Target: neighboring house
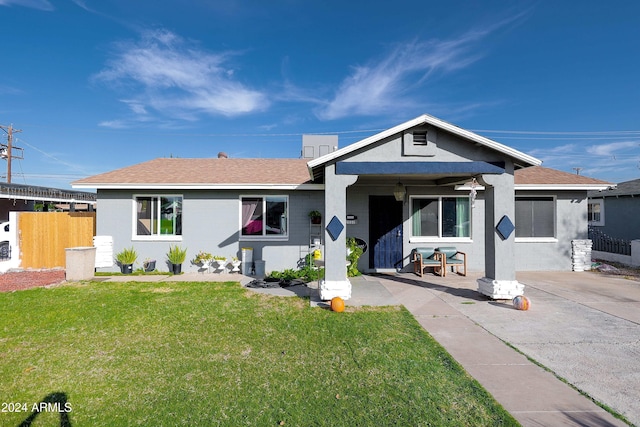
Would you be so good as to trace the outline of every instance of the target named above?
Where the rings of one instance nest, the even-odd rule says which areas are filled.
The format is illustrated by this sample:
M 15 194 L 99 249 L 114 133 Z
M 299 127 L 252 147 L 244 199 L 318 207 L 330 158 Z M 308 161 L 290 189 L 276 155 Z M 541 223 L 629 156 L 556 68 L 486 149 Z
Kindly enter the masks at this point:
M 56 188 L 10 183 L 0 183 L 0 221 L 7 221 L 9 218 L 9 212 L 24 211 L 34 211 L 36 203 L 43 203 L 45 207 L 49 204 L 56 204 L 56 209 L 64 211 L 92 211 L 95 205 L 96 195 L 95 193 L 77 191 Z
M 346 275 L 345 248 L 346 236 L 364 239 L 369 249 L 360 259 L 359 268 L 365 272 L 409 270 L 412 248 L 454 246 L 467 254 L 469 271 L 484 271 L 478 291 L 493 298 L 511 298 L 524 290 L 515 277 L 515 270 L 571 270 L 571 240 L 587 237 L 587 191 L 607 189 L 610 183 L 540 167 L 540 160 L 426 114 L 338 150 L 324 149 L 325 154 L 315 159 L 158 159 L 73 182 L 75 188 L 96 188 L 98 197 L 97 234 L 113 236 L 115 252 L 133 244 L 143 258 L 156 258 L 162 270 L 169 270 L 163 263 L 169 245 L 179 244 L 187 248 L 190 259 L 200 250 L 226 256 L 240 256 L 242 248 L 253 247 L 253 258 L 266 261 L 266 271 L 295 268 L 318 240 L 322 246 L 326 269 L 320 292 L 323 300 L 338 295 L 349 299 L 351 288 Z M 322 227 L 311 225 L 307 214 L 314 209 L 324 214 Z
M 628 241 L 640 238 L 640 179 L 619 183 L 613 188 L 608 189 L 601 191 L 589 191 L 588 216 L 588 225 L 614 239 L 623 239 Z

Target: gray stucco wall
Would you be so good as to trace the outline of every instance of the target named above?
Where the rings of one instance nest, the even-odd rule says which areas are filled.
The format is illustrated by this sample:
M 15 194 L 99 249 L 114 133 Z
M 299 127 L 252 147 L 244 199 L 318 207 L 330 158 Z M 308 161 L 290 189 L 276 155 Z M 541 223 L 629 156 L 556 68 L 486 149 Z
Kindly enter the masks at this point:
M 189 261 L 201 250 L 229 258 L 233 256 L 241 258 L 241 248 L 250 247 L 254 250 L 253 259 L 266 259 L 266 271 L 296 268 L 299 259 L 309 251 L 309 223 L 308 212 L 312 210 L 324 211 L 324 200 L 322 191 L 271 191 L 267 192 L 243 191 L 211 191 L 197 190 L 163 192 L 153 191 L 137 191 L 99 190 L 97 206 L 97 235 L 112 235 L 114 243 L 114 254 L 126 247 L 134 246 L 140 256 L 134 268 L 140 267 L 146 258 L 155 259 L 157 263 L 157 270 L 168 271 L 166 255 L 170 245 L 178 244 L 188 249 L 187 260 L 183 265 L 183 271 L 198 271 L 197 266 L 191 265 Z M 182 194 L 183 198 L 183 233 L 180 239 L 156 239 L 152 241 L 143 241 L 132 236 L 134 202 L 133 194 L 142 195 Z M 286 241 L 258 240 L 240 240 L 239 232 L 240 222 L 240 197 L 246 195 L 287 195 L 289 199 L 289 237 Z M 116 264 L 111 268 L 106 268 L 101 270 L 118 271 Z
M 587 239 L 587 201 L 585 192 L 572 192 L 564 191 L 557 193 L 556 204 L 556 241 L 523 242 L 516 239 L 516 271 L 550 270 L 568 271 L 572 269 L 571 262 L 572 250 L 571 241 L 575 239 Z M 532 195 L 549 196 L 555 194 L 547 192 L 517 192 L 516 195 Z
M 611 237 L 621 239 L 629 240 L 640 239 L 640 202 L 640 198 L 636 197 L 622 196 L 618 197 L 608 197 L 604 198 L 604 226 L 595 227 Z
M 515 195 L 540 196 L 556 196 L 556 238 L 529 242 L 516 239 L 515 247 L 516 259 L 516 271 L 543 270 L 571 271 L 571 240 L 587 238 L 586 192 L 561 192 L 557 193 L 529 191 L 519 191 Z M 416 242 L 411 240 L 411 225 L 409 196 L 418 195 L 449 196 L 465 196 L 469 193 L 454 190 L 450 187 L 435 188 L 431 187 L 407 186 L 407 198 L 404 203 L 403 252 L 405 271 L 413 271 L 409 261 L 412 248 L 423 247 L 454 246 L 466 253 L 469 271 L 483 272 L 485 268 L 484 258 L 485 254 L 484 240 L 485 236 L 484 218 L 485 204 L 483 193 L 479 192 L 472 212 L 471 239 L 467 241 L 444 239 L 436 239 L 426 242 Z M 368 204 L 370 195 L 390 195 L 393 191 L 393 185 L 383 186 L 369 186 L 356 184 L 348 189 L 347 213 L 357 215 L 358 224 L 347 224 L 347 236 L 362 238 L 371 247 L 369 236 L 369 221 Z M 366 272 L 370 271 L 368 254 L 364 254 L 359 260 L 359 270 Z
M 451 187 L 434 188 L 430 187 L 407 186 L 407 197 L 403 205 L 403 259 L 404 271 L 411 271 L 410 258 L 411 250 L 417 247 L 424 247 L 455 246 L 461 251 L 467 253 L 469 271 L 484 271 L 484 202 L 481 195 L 476 199 L 475 206 L 472 210 L 472 218 L 471 239 L 465 241 L 445 239 L 434 239 L 428 242 L 417 242 L 411 239 L 410 196 L 420 195 L 449 196 L 465 197 L 469 193 L 462 191 L 456 191 Z M 369 237 L 369 195 L 389 195 L 393 193 L 393 185 L 381 186 L 354 185 L 348 189 L 347 213 L 358 215 L 358 225 L 347 224 L 347 236 L 362 238 L 370 248 L 372 244 Z M 372 271 L 369 265 L 368 252 L 359 259 L 359 270 L 367 272 Z
M 385 161 L 389 162 L 415 160 L 420 159 L 420 161 L 458 162 L 471 160 L 478 161 L 489 161 L 504 160 L 503 157 L 494 151 L 480 145 L 461 140 L 460 138 L 445 131 L 439 130 L 437 134 L 433 151 L 434 156 L 425 156 L 403 155 L 403 134 L 398 134 L 366 147 L 366 150 L 357 151 L 351 154 L 343 161 L 357 161 L 361 162 L 370 161 Z

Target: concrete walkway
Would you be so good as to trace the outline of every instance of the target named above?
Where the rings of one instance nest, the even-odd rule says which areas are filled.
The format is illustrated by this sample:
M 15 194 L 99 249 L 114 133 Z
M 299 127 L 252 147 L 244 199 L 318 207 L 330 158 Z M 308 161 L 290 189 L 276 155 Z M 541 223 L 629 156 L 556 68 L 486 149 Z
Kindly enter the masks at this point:
M 352 297 L 346 305 L 404 305 L 424 328 L 508 411 L 524 426 L 627 426 L 555 376 L 553 372 L 594 399 L 610 407 L 640 427 L 640 282 L 588 272 L 533 272 L 518 274 L 518 280 L 526 285 L 525 294 L 532 303 L 529 311 L 514 310 L 510 301 L 491 301 L 477 292 L 476 275 L 465 277 L 449 274 L 446 278 L 426 274 L 422 279 L 412 274 L 390 274 L 352 278 Z M 117 276 L 95 279 L 110 281 L 239 281 L 244 285 L 253 279 L 247 276 L 190 273 L 179 276 Z M 310 296 L 313 305 L 321 305 L 311 284 L 289 288 L 257 289 L 253 291 L 285 296 Z M 550 372 L 530 361 L 527 356 L 548 368 Z
M 409 274 L 365 276 L 364 281 L 382 283 L 394 300 L 404 305 L 427 331 L 524 426 L 622 426 L 626 425 L 544 369 L 533 363 L 520 352 L 535 360 L 592 397 L 622 414 L 633 423 L 640 425 L 640 327 L 638 323 L 640 310 L 640 283 L 604 276 L 595 273 L 551 272 L 519 273 L 518 280 L 526 284 L 525 293 L 532 303 L 529 311 L 514 310 L 510 302 L 491 301 L 476 292 L 476 280 L 479 276 L 462 277 L 452 274 L 444 278 L 426 275 L 423 280 Z M 517 347 L 520 353 L 504 343 Z

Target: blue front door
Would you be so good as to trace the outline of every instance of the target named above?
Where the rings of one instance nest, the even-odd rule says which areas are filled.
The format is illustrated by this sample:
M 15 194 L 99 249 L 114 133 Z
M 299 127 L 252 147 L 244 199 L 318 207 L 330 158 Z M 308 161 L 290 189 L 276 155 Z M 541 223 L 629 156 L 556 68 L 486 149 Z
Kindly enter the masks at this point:
M 397 269 L 402 267 L 402 262 L 403 258 L 402 251 L 403 244 L 402 223 L 403 214 L 402 207 L 402 203 L 395 200 L 394 196 L 369 196 L 369 235 L 370 245 L 369 262 L 370 268 L 377 269 Z

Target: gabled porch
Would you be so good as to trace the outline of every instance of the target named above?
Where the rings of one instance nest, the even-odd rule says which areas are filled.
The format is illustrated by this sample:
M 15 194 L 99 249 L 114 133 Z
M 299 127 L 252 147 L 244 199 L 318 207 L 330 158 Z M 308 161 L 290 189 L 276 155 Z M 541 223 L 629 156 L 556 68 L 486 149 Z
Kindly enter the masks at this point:
M 515 280 L 514 235 L 514 171 L 518 168 L 539 164 L 539 160 L 429 116 L 422 116 L 382 133 L 309 162 L 310 176 L 325 185 L 325 255 L 326 277 L 321 286 L 321 298 L 327 300 L 337 296 L 347 299 L 351 297 L 351 287 L 343 264 L 346 236 L 364 238 L 371 251 L 361 267 L 366 271 L 403 270 L 409 262 L 408 256 L 413 248 L 421 246 L 451 246 L 459 243 L 472 249 L 474 261 L 485 272 L 478 282 L 478 291 L 495 299 L 510 298 L 522 293 L 524 287 Z M 442 211 L 445 204 L 456 205 L 453 228 L 458 235 L 448 235 L 446 214 Z M 396 255 L 379 256 L 381 245 L 395 246 Z M 475 204 L 476 185 L 482 189 L 481 203 Z M 460 191 L 467 182 L 473 182 L 472 191 Z M 357 224 L 347 223 L 347 216 L 359 218 Z

